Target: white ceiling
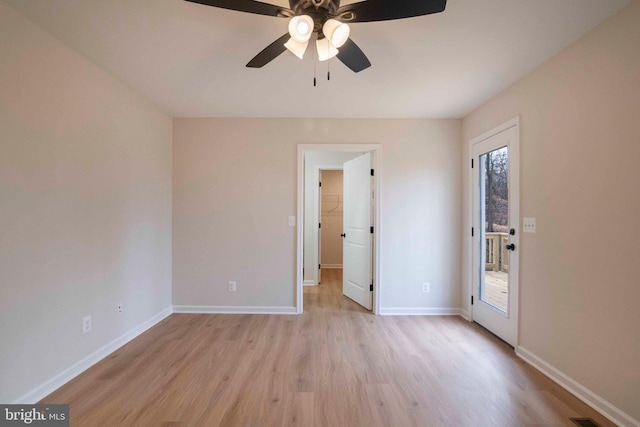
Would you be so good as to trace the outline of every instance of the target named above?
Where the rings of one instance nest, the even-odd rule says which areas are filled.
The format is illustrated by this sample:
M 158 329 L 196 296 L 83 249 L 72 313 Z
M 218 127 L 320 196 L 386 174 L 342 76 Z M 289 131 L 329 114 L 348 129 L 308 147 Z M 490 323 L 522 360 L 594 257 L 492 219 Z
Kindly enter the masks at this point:
M 314 60 L 310 50 L 302 62 L 288 51 L 261 69 L 249 69 L 244 65 L 256 54 L 287 31 L 287 20 L 220 9 L 178 0 L 4 0 L 70 47 L 121 79 L 171 115 L 177 117 L 337 117 L 396 118 L 460 118 L 525 75 L 624 6 L 632 0 L 450 0 L 444 13 L 395 21 L 351 24 L 351 36 L 373 63 L 372 67 L 356 75 L 336 59 L 331 61 L 331 81 L 326 80 L 327 63 L 318 63 L 318 87 L 313 87 Z M 277 0 L 271 3 L 287 6 L 287 0 Z

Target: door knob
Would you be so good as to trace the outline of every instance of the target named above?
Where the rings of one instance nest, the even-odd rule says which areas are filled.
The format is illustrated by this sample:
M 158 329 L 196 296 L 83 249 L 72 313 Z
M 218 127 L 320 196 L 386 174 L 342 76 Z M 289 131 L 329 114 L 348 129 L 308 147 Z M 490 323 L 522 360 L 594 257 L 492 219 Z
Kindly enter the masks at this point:
M 343 234 L 342 232 L 341 237 L 346 238 L 346 234 L 344 232 Z
M 515 249 L 515 244 L 507 244 L 505 247 L 507 250 L 514 251 Z

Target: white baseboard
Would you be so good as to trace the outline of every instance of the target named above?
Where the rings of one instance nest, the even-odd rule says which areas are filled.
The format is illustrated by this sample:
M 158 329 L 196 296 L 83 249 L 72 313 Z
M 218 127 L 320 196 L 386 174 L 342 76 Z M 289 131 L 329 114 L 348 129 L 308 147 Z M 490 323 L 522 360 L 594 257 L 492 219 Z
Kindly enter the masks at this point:
M 322 263 L 321 268 L 326 269 L 342 269 L 344 265 L 340 264 L 323 264 Z
M 303 286 L 316 286 L 316 282 L 313 280 L 304 280 L 303 282 Z
M 428 316 L 443 315 L 461 315 L 461 308 L 445 307 L 437 307 L 433 308 L 429 307 L 381 307 L 379 315 L 396 315 L 400 316 L 413 315 L 424 315 Z
M 168 307 L 162 311 L 121 336 L 92 353 L 58 374 L 28 392 L 13 402 L 15 404 L 34 404 L 53 392 L 113 352 L 129 342 L 161 321 L 172 314 L 172 307 Z
M 173 306 L 173 313 L 180 313 L 211 314 L 281 314 L 285 315 L 296 314 L 296 307 L 250 306 L 204 306 L 182 305 Z
M 534 367 L 578 398 L 620 427 L 640 427 L 640 422 L 598 395 L 565 374 L 525 348 L 518 346 L 515 354 Z
M 463 309 L 459 309 L 460 313 L 458 314 L 466 320 L 469 321 L 471 321 L 471 319 L 470 315 L 468 311 Z

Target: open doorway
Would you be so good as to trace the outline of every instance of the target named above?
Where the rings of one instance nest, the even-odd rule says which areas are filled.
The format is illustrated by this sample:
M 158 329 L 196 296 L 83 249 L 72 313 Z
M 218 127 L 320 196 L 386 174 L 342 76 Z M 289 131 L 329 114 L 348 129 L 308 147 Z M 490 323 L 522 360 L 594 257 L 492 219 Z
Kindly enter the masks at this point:
M 332 271 L 332 278 L 341 276 L 343 265 L 343 222 L 344 206 L 343 173 L 343 169 L 320 169 L 319 174 L 320 179 L 319 186 L 319 214 L 320 218 L 319 229 L 318 249 L 319 257 L 319 268 L 320 266 L 318 285 L 322 284 L 322 272 L 329 270 L 341 270 L 339 271 Z
M 379 235 L 373 231 L 378 230 L 380 205 L 377 201 L 380 183 L 379 144 L 317 145 L 300 144 L 298 148 L 298 208 L 296 305 L 298 314 L 303 312 L 303 287 L 316 286 L 327 281 L 322 278 L 323 263 L 326 271 L 331 272 L 331 281 L 336 281 L 336 275 L 342 266 L 347 272 L 343 280 L 341 294 L 375 313 L 379 311 L 380 302 L 378 257 Z M 320 177 L 325 174 L 321 181 L 326 181 L 328 172 L 330 181 L 338 176 L 330 176 L 335 171 L 342 175 L 343 187 L 342 195 L 334 188 L 324 192 L 324 205 L 322 189 L 332 187 L 340 180 L 320 186 Z M 356 214 L 350 216 L 351 224 L 344 223 L 345 209 L 349 206 L 347 198 L 352 200 L 351 208 Z M 347 179 L 341 169 L 347 162 L 352 164 L 351 180 Z M 333 242 L 326 237 L 332 230 L 338 236 L 342 235 L 341 239 Z M 352 183 L 349 198 L 345 185 L 345 179 Z M 365 242 L 367 249 L 359 253 L 353 252 Z M 350 248 L 342 253 L 335 246 Z M 323 243 L 323 230 L 326 234 Z M 376 169 L 375 180 L 372 175 Z M 323 212 L 325 216 L 323 225 Z

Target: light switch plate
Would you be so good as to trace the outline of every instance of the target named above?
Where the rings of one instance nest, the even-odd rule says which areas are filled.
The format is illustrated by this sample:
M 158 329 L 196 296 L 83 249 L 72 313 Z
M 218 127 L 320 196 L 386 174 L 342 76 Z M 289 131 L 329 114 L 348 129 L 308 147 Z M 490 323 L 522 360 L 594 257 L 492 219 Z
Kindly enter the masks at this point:
M 536 218 L 523 218 L 523 232 L 526 233 L 536 233 Z

